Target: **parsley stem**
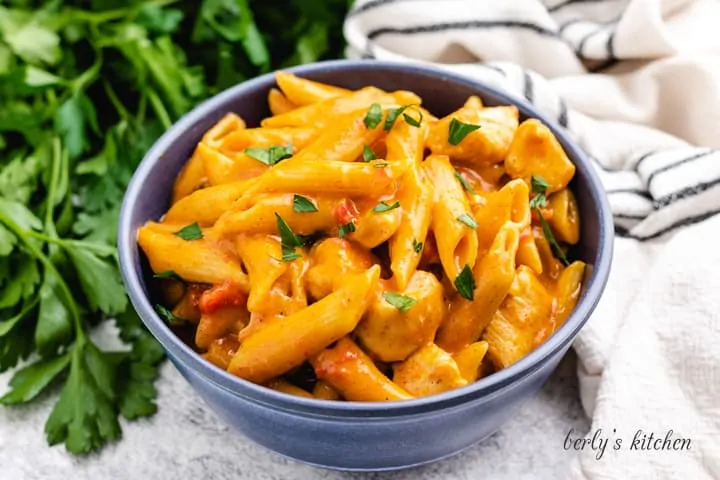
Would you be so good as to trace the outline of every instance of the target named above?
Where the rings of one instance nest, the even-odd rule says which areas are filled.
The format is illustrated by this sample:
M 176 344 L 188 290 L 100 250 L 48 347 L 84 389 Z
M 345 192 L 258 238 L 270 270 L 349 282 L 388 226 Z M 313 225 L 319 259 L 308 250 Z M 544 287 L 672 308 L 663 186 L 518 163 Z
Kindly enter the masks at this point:
M 126 121 L 129 121 L 131 117 L 130 113 L 128 111 L 119 99 L 117 95 L 111 85 L 108 81 L 104 80 L 103 82 L 103 86 L 108 97 L 111 103 L 114 107 L 121 118 Z
M 138 6 L 130 8 L 123 8 L 99 12 L 95 12 L 71 9 L 72 14 L 67 16 L 73 20 L 79 20 L 97 24 L 115 20 L 120 20 L 133 13 L 138 11 Z M 151 1 L 144 2 L 144 5 L 149 5 L 161 7 L 176 3 L 180 0 L 153 0 Z
M 52 232 L 53 236 L 57 236 L 54 223 L 54 215 L 56 191 L 57 184 L 59 179 L 62 160 L 62 145 L 59 137 L 54 137 L 52 141 L 52 154 L 51 173 L 46 202 L 44 225 L 45 230 Z
M 167 130 L 172 126 L 172 122 L 168 113 L 159 97 L 156 92 L 152 89 L 147 89 L 147 97 L 152 107 L 159 119 L 163 126 Z
M 72 316 L 76 334 L 76 342 L 80 343 L 84 343 L 86 339 L 86 334 L 84 330 L 78 308 L 71 291 L 64 278 L 50 259 L 42 251 L 36 244 L 29 240 L 28 236 L 24 235 L 25 230 L 21 229 L 17 224 L 0 211 L 0 224 L 2 224 L 9 230 L 24 244 L 27 249 L 37 260 L 41 262 L 46 269 L 55 275 L 55 279 L 60 290 L 65 299 L 65 303 Z
M 66 239 L 56 237 L 32 230 L 26 230 L 20 229 L 20 233 L 25 236 L 34 238 L 40 241 L 60 246 L 61 248 L 74 247 L 81 248 L 90 250 L 94 252 L 107 252 L 106 255 L 116 255 L 116 248 L 108 245 L 85 241 L 84 240 Z

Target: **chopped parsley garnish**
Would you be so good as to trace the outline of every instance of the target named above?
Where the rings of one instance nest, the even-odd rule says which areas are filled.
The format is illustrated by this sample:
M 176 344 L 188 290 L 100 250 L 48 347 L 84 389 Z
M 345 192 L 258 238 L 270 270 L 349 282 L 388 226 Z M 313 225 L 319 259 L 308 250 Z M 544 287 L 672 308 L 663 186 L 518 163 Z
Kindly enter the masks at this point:
M 378 162 L 373 165 L 376 168 L 383 168 L 389 166 L 389 163 L 385 162 Z
M 456 171 L 454 174 L 456 178 L 460 183 L 465 191 L 466 191 L 473 194 L 477 194 L 477 193 L 472 187 L 468 181 L 458 172 Z
M 153 275 L 154 278 L 163 279 L 175 279 L 173 280 L 183 281 L 181 277 L 173 270 L 166 270 L 168 271 L 161 272 Z
M 543 231 L 544 235 L 548 241 L 555 253 L 560 259 L 564 265 L 568 266 L 569 262 L 565 254 L 556 240 L 551 230 L 549 225 L 542 215 L 538 208 L 537 211 Z
M 378 213 L 382 213 L 387 212 L 400 207 L 400 205 L 399 200 L 392 204 L 389 204 L 383 201 L 382 201 L 377 205 L 372 209 L 372 211 Z
M 309 199 L 301 195 L 295 194 L 293 198 L 293 211 L 299 213 L 310 213 L 317 212 L 318 210 L 314 203 Z
M 383 296 L 386 302 L 395 307 L 403 314 L 408 312 L 418 301 L 408 296 L 396 293 L 390 292 L 384 292 Z
M 292 143 L 285 146 L 273 145 L 266 149 L 258 148 L 248 148 L 244 150 L 245 154 L 255 159 L 268 166 L 272 166 L 288 158 L 292 157 L 294 149 Z
M 374 129 L 379 125 L 382 120 L 382 109 L 379 103 L 373 103 L 370 107 L 364 119 L 365 126 L 369 129 Z
M 480 125 L 471 124 L 462 122 L 452 117 L 449 126 L 448 142 L 452 145 L 458 145 L 467 135 L 480 128 Z
M 549 187 L 549 184 L 542 176 L 532 175 L 531 180 L 532 191 L 537 195 L 529 201 L 530 208 L 535 210 L 539 218 L 544 235 L 551 247 L 560 260 L 567 266 L 569 263 L 565 254 L 556 240 L 548 223 L 543 216 L 540 207 L 547 205 L 546 191 Z
M 469 214 L 468 213 L 464 213 L 457 218 L 457 220 L 463 223 L 469 227 L 473 229 L 477 229 L 478 227 L 477 223 L 473 217 Z
M 201 239 L 203 238 L 203 234 L 199 224 L 196 222 L 186 226 L 173 233 L 184 240 L 189 241 Z
M 374 152 L 368 145 L 364 145 L 363 148 L 363 159 L 365 162 L 369 162 L 373 160 L 377 159 L 377 157 Z
M 466 264 L 454 281 L 454 284 L 459 294 L 464 298 L 471 301 L 474 299 L 475 281 L 471 268 Z
M 418 241 L 417 239 L 413 239 L 413 250 L 417 253 L 421 253 L 423 247 L 423 243 Z
M 356 230 L 355 224 L 353 222 L 349 222 L 349 223 L 342 225 L 341 224 L 338 228 L 338 238 L 342 238 L 348 235 Z
M 547 202 L 546 191 L 549 186 L 548 182 L 542 177 L 536 175 L 532 175 L 531 182 L 532 192 L 536 194 L 529 202 L 529 207 L 532 209 L 537 209 L 546 206 Z
M 402 114 L 406 122 L 410 125 L 415 127 L 419 127 L 423 119 L 423 115 L 421 111 L 416 108 L 416 105 L 409 104 L 409 105 L 402 106 L 394 109 L 389 109 L 385 122 L 384 126 L 384 130 L 387 131 L 391 130 L 392 127 L 400 114 Z M 408 114 L 403 112 L 409 108 L 415 108 L 415 109 L 419 115 L 419 119 L 415 119 Z
M 170 310 L 159 304 L 155 304 L 155 310 L 165 322 L 172 325 L 173 324 L 181 323 L 183 321 L 175 315 Z
M 537 175 L 532 175 L 531 178 L 532 193 L 542 193 L 544 194 L 549 187 L 549 183 L 542 177 Z
M 294 260 L 301 256 L 295 252 L 295 248 L 303 246 L 305 243 L 305 238 L 294 233 L 282 217 L 277 213 L 275 213 L 278 232 L 281 238 L 282 260 L 286 262 Z

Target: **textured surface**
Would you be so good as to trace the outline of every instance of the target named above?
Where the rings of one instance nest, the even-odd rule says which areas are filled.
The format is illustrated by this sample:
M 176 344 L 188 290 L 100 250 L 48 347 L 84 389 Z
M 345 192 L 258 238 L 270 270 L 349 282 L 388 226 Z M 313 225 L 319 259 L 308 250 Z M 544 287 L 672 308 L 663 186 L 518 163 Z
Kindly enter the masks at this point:
M 487 441 L 468 450 L 453 458 L 428 466 L 391 474 L 350 474 L 316 469 L 287 460 L 256 446 L 223 426 L 169 363 L 164 366 L 159 395 L 160 410 L 153 419 L 124 425 L 124 439 L 100 453 L 86 458 L 72 458 L 60 447 L 48 448 L 41 430 L 52 401 L 48 398 L 29 408 L 0 409 L 0 463 L 3 479 L 24 480 L 57 480 L 69 478 L 76 480 L 117 479 L 269 479 L 316 479 L 341 480 L 379 478 L 384 480 L 477 479 L 479 475 L 496 480 L 553 479 L 561 477 L 573 453 L 563 450 L 563 442 L 570 427 L 585 433 L 588 423 L 582 411 L 578 398 L 574 353 L 570 353 L 537 396 L 528 401 L 517 416 Z M 5 385 L 7 376 L 0 376 L 0 384 Z

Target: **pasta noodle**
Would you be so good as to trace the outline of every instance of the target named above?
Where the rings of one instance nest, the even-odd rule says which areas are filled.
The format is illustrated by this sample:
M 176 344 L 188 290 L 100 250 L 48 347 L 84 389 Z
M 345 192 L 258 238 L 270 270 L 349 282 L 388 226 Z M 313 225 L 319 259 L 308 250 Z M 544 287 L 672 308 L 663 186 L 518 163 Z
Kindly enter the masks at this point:
M 535 118 L 521 121 L 515 106 L 487 106 L 475 95 L 450 114 L 439 119 L 421 105 L 423 100 L 411 91 L 384 91 L 371 85 L 353 91 L 277 71 L 277 86 L 266 93 L 271 115 L 252 126 L 230 111 L 205 133 L 175 181 L 167 214 L 140 227 L 137 240 L 155 276 L 158 313 L 175 329 L 190 329 L 193 347 L 205 360 L 235 375 L 281 393 L 312 399 L 339 401 L 400 401 L 460 388 L 518 361 L 551 336 L 571 314 L 582 291 L 585 263 L 574 259 L 572 248 L 581 238 L 579 207 L 569 185 L 576 171 L 552 131 Z

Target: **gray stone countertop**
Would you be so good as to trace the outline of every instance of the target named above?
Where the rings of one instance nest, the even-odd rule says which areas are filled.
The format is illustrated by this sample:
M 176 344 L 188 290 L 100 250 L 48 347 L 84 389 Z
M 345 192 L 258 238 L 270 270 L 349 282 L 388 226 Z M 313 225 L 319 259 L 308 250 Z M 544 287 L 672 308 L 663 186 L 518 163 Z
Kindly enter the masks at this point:
M 152 419 L 123 424 L 123 439 L 99 453 L 82 458 L 75 458 L 66 453 L 63 446 L 48 448 L 43 437 L 43 424 L 55 398 L 45 398 L 36 405 L 11 409 L 0 407 L 0 477 L 9 480 L 102 480 L 106 479 L 159 480 L 291 479 L 362 480 L 369 479 L 398 480 L 491 479 L 496 480 L 561 479 L 574 452 L 563 450 L 563 442 L 570 428 L 585 433 L 590 426 L 578 399 L 575 354 L 570 352 L 540 392 L 523 406 L 518 415 L 491 438 L 450 459 L 415 469 L 383 474 L 344 473 L 317 469 L 283 458 L 252 443 L 223 425 L 169 363 L 164 364 L 159 389 L 159 411 Z M 0 374 L 0 385 L 5 385 L 9 377 Z

